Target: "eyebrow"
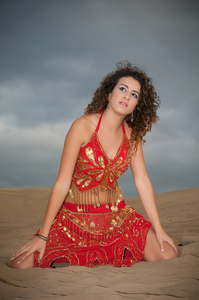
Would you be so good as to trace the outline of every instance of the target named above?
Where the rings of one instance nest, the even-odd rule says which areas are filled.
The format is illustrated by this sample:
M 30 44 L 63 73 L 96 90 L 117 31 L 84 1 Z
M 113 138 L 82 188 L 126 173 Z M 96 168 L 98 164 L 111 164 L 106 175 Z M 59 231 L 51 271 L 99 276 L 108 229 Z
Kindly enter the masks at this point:
M 120 84 L 123 85 L 128 89 L 130 88 L 126 85 L 127 84 L 122 83 Z M 132 90 L 132 92 L 134 92 L 138 94 L 139 96 L 139 92 L 135 91 L 137 90 Z

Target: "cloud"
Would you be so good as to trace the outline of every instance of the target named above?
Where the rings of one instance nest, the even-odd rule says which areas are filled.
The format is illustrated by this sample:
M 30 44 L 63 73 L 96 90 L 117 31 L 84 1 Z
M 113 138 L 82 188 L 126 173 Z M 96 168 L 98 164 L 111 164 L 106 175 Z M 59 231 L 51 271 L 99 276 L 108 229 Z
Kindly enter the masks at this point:
M 28 127 L 17 127 L 14 116 L 10 116 L 10 117 L 2 119 L 0 123 L 0 135 L 1 139 L 0 150 L 1 154 L 0 169 L 4 171 L 1 173 L 0 180 L 1 184 L 8 187 L 29 186 L 49 186 L 49 182 L 52 185 L 57 174 L 65 136 L 71 124 L 69 123 L 59 123 L 55 124 L 45 123 L 32 128 Z
M 176 0 L 160 1 L 156 0 L 140 1 L 126 0 L 122 1 L 91 1 L 36 0 L 30 1 L 21 0 L 15 1 L 10 0 L 0 2 L 0 25 L 1 47 L 0 65 L 1 67 L 0 82 L 0 148 L 1 152 L 0 163 L 1 170 L 0 187 L 33 186 L 51 186 L 57 174 L 64 138 L 69 127 L 73 120 L 81 115 L 90 101 L 95 90 L 105 74 L 115 68 L 116 62 L 126 59 L 143 68 L 153 79 L 162 103 L 159 111 L 160 121 L 147 136 L 147 143 L 144 147 L 147 167 L 151 179 L 157 192 L 198 186 L 198 147 L 199 143 L 198 128 L 199 95 L 198 80 L 199 61 L 198 57 L 199 49 L 198 33 L 199 29 L 199 5 L 195 0 L 186 1 Z M 121 180 L 126 197 L 136 193 L 133 187 L 133 179 L 129 172 Z

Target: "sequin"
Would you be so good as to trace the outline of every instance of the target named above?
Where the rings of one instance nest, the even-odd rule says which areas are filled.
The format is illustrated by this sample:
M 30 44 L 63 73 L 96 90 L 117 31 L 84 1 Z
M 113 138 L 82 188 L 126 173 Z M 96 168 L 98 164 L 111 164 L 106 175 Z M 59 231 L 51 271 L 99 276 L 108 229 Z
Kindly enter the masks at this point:
M 106 191 L 108 186 L 108 181 L 106 178 L 102 180 L 101 183 L 100 187 L 101 191 Z
M 98 159 L 98 161 L 101 167 L 104 168 L 105 168 L 105 165 L 103 156 L 99 156 Z
M 110 175 L 109 179 L 110 177 L 110 182 L 113 182 L 114 181 L 114 177 L 112 173 L 111 171 Z
M 91 179 L 90 179 L 86 181 L 85 180 L 84 186 L 87 187 L 88 187 L 89 183 L 90 185 Z
M 118 178 L 119 177 L 123 174 L 122 173 L 121 171 L 114 171 L 114 172 Z
M 95 230 L 95 222 L 91 222 L 90 224 L 90 228 L 91 230 Z
M 123 157 L 119 157 L 117 161 L 114 165 L 114 169 L 115 168 L 122 163 L 123 159 Z
M 86 148 L 85 153 L 86 151 L 86 154 L 89 159 L 94 165 L 98 167 L 98 166 L 95 161 L 94 157 L 93 150 L 91 147 L 87 147 L 89 148 Z
M 82 170 L 90 169 L 92 167 L 90 165 L 84 164 L 78 164 L 78 168 Z
M 96 177 L 97 182 L 98 181 L 100 181 L 103 175 L 103 173 L 102 173 L 100 174 Z
M 108 221 L 110 222 L 110 223 L 115 226 L 117 225 L 117 222 L 113 219 L 112 219 Z
M 80 185 L 84 180 L 85 179 L 81 179 L 77 180 L 77 185 Z
M 95 175 L 101 173 L 103 171 L 99 170 L 92 170 L 87 172 L 89 173 L 87 174 L 91 175 Z M 102 173 L 102 174 L 103 174 L 104 173 Z

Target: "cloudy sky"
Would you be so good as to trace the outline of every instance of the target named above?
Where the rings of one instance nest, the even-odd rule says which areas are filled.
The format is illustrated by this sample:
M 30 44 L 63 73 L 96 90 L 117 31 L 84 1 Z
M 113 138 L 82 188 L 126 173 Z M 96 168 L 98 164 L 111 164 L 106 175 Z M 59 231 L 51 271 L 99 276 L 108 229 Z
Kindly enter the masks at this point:
M 127 60 L 144 69 L 153 80 L 161 100 L 161 106 L 159 110 L 160 121 L 153 127 L 152 131 L 147 137 L 147 142 L 144 147 L 145 157 L 148 172 L 156 193 L 190 188 L 199 186 L 199 117 L 199 41 L 198 37 L 199 27 L 199 1 L 190 0 L 80 0 L 0 0 L 0 188 L 19 187 L 51 187 L 56 178 L 65 136 L 73 120 L 82 114 L 102 78 L 113 69 L 118 61 Z M 126 197 L 136 195 L 131 174 L 129 170 L 119 181 Z

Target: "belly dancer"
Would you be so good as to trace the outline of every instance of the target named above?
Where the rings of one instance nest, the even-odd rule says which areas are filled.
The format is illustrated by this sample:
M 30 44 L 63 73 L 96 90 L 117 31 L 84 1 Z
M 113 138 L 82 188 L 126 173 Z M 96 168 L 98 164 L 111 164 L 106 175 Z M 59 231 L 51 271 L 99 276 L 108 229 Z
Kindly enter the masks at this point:
M 50 268 L 55 263 L 67 263 L 71 265 L 78 265 L 92 267 L 98 265 L 113 265 L 119 267 L 125 266 L 129 267 L 140 260 L 153 261 L 178 257 L 177 249 L 173 241 L 162 228 L 155 202 L 153 189 L 146 170 L 142 147 L 146 133 L 151 130 L 153 124 L 158 120 L 157 111 L 160 101 L 152 82 L 145 72 L 127 62 L 117 63 L 117 69 L 106 76 L 102 81 L 94 94 L 92 101 L 87 107 L 83 116 L 74 121 L 66 136 L 59 172 L 51 193 L 43 223 L 32 239 L 20 248 L 13 256 L 11 260 L 11 267 L 21 269 L 35 267 Z M 148 220 L 143 217 L 132 207 L 125 204 L 123 193 L 117 181 L 120 176 L 128 169 L 129 165 L 132 171 L 134 182 L 142 203 L 147 214 Z

